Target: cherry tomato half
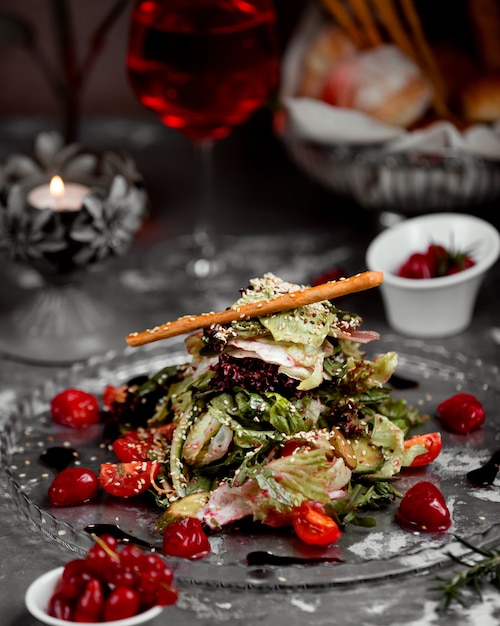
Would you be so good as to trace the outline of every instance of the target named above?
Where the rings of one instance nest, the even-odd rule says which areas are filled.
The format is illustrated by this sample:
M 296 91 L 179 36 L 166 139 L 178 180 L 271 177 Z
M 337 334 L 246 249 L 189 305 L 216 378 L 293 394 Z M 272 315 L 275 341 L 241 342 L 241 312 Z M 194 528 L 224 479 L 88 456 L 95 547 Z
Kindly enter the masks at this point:
M 442 450 L 442 440 L 440 432 L 435 432 L 431 433 L 418 435 L 406 439 L 404 444 L 406 451 L 415 445 L 421 445 L 425 447 L 427 451 L 415 457 L 410 466 L 411 467 L 417 467 L 426 465 L 435 460 Z
M 142 429 L 128 432 L 122 437 L 115 440 L 112 445 L 113 450 L 119 461 L 124 462 L 147 460 L 151 460 L 155 458 L 149 454 L 155 447 L 157 439 L 162 438 L 169 442 L 171 441 L 175 426 L 172 422 L 159 427 Z
M 292 515 L 293 527 L 298 537 L 307 544 L 325 546 L 335 542 L 339 539 L 342 534 L 336 523 L 325 511 L 321 503 L 306 501 L 294 510 Z
M 145 461 L 149 459 L 148 453 L 151 448 L 150 444 L 144 441 L 140 441 L 138 437 L 133 438 L 127 436 L 115 440 L 112 445 L 113 451 L 119 461 L 126 463 L 134 461 Z
M 105 463 L 101 465 L 99 479 L 101 485 L 106 492 L 112 495 L 125 498 L 136 496 L 142 494 L 150 488 L 153 480 L 156 478 L 160 471 L 160 464 L 156 461 L 134 461 L 125 463 Z

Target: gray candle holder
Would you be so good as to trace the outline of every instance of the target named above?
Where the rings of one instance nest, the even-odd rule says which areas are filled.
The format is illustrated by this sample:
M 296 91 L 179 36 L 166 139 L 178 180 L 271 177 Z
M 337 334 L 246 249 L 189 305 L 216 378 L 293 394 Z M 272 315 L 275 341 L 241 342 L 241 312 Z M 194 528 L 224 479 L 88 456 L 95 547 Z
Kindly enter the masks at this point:
M 100 267 L 109 259 L 126 254 L 147 213 L 147 196 L 132 158 L 126 153 L 109 152 L 94 154 L 78 144 L 65 145 L 58 133 L 43 133 L 36 138 L 32 155 L 11 155 L 0 169 L 0 247 L 13 266 L 26 267 L 36 271 L 41 280 L 37 288 L 20 290 L 21 294 L 9 310 L 0 313 L 0 349 L 13 356 L 34 361 L 67 362 L 89 357 L 113 343 L 117 333 L 128 332 L 126 311 L 117 312 L 101 297 L 96 297 L 88 287 L 88 270 Z M 28 193 L 36 187 L 48 183 L 55 174 L 61 176 L 65 182 L 85 184 L 89 189 L 79 210 L 68 211 L 32 207 L 28 201 Z

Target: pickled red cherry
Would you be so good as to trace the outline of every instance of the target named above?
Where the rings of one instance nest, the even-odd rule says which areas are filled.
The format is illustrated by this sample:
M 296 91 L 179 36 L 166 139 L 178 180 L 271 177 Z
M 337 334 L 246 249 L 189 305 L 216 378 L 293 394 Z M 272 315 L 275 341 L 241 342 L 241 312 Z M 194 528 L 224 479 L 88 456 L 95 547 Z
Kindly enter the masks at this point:
M 119 561 L 117 553 L 118 542 L 116 538 L 110 535 L 102 535 L 89 550 L 86 557 L 87 568 L 97 575 L 106 579 L 111 576 Z
M 61 593 L 56 592 L 50 598 L 47 610 L 48 615 L 55 618 L 68 621 L 73 621 L 73 606 L 70 600 Z
M 187 517 L 175 521 L 169 524 L 164 531 L 163 539 L 162 554 L 169 556 L 177 556 L 192 559 L 199 559 L 205 557 L 210 551 L 210 544 L 207 536 L 204 532 L 201 522 L 196 518 Z
M 92 578 L 86 585 L 82 593 L 77 600 L 74 613 L 74 621 L 79 622 L 100 622 L 104 607 L 104 591 L 103 586 L 100 580 L 96 578 Z
M 116 587 L 109 595 L 105 602 L 103 613 L 104 621 L 109 621 L 125 619 L 133 616 L 137 614 L 139 607 L 139 596 L 136 590 L 126 587 Z
M 65 565 L 61 578 L 56 587 L 56 592 L 60 594 L 68 600 L 74 600 L 80 595 L 87 582 L 93 577 L 93 574 L 88 567 L 85 559 L 74 559 Z
M 481 403 L 474 395 L 467 393 L 458 393 L 448 398 L 440 403 L 437 408 L 437 413 L 440 420 L 446 427 L 449 431 L 460 434 L 466 434 L 480 427 L 485 422 L 485 410 Z
M 120 549 L 117 539 L 110 535 L 102 535 L 91 548 L 84 559 L 75 559 L 67 563 L 50 599 L 47 611 L 52 617 L 78 622 L 114 621 L 130 617 L 157 605 L 163 606 L 176 603 L 178 596 L 178 590 L 173 584 L 173 571 L 158 554 L 145 553 L 139 546 L 129 544 Z
M 423 481 L 416 484 L 408 490 L 402 500 L 396 513 L 397 520 L 404 529 L 411 530 L 416 530 L 428 532 L 442 532 L 448 529 L 451 525 L 451 516 L 443 496 L 439 489 L 432 483 L 427 481 Z

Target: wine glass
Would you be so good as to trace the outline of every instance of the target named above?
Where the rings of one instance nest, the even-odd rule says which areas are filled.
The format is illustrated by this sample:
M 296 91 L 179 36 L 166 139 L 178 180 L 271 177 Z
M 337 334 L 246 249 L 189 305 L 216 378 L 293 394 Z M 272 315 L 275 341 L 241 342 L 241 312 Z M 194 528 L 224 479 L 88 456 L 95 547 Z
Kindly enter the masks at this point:
M 228 136 L 234 127 L 244 122 L 267 101 L 278 83 L 278 48 L 275 28 L 276 14 L 271 0 L 136 0 L 132 11 L 127 59 L 128 78 L 133 91 L 143 105 L 157 114 L 165 125 L 178 131 L 190 141 L 194 147 L 197 165 L 199 201 L 192 234 L 162 247 L 160 257 L 155 260 L 167 285 L 198 288 L 200 292 L 211 278 L 220 277 L 225 270 L 225 262 L 221 256 L 212 219 L 213 203 L 213 144 Z

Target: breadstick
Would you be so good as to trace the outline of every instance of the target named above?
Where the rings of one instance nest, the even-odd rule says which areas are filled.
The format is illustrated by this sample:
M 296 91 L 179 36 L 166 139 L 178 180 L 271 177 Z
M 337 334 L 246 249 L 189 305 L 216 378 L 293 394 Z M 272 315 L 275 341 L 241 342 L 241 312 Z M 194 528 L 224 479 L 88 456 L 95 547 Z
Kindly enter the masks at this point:
M 363 35 L 362 29 L 358 28 L 354 19 L 341 1 L 337 0 L 323 0 L 325 6 L 341 28 L 343 28 L 356 47 L 361 48 L 359 49 L 366 47 L 367 43 Z
M 274 297 L 268 300 L 263 300 L 230 307 L 224 311 L 181 317 L 173 321 L 142 332 L 135 332 L 128 335 L 125 340 L 130 346 L 135 347 L 163 339 L 187 333 L 216 324 L 224 324 L 240 320 L 246 320 L 301 307 L 313 303 L 329 300 L 375 287 L 381 284 L 383 280 L 383 272 L 364 272 L 351 277 L 328 282 L 314 287 L 306 288 Z
M 416 53 L 411 41 L 407 35 L 402 24 L 397 11 L 391 0 L 373 0 L 381 20 L 394 43 L 412 60 L 418 61 Z
M 377 27 L 376 21 L 370 7 L 368 5 L 366 0 L 350 0 L 352 7 L 364 29 L 368 38 L 370 46 L 376 47 L 384 42 Z
M 420 19 L 414 5 L 413 0 L 402 0 L 402 8 L 414 37 L 415 43 L 420 52 L 421 62 L 420 64 L 428 75 L 434 88 L 434 106 L 436 111 L 441 117 L 446 118 L 450 116 L 450 112 L 446 102 L 444 86 L 440 72 L 431 49 L 427 42 L 421 23 Z

